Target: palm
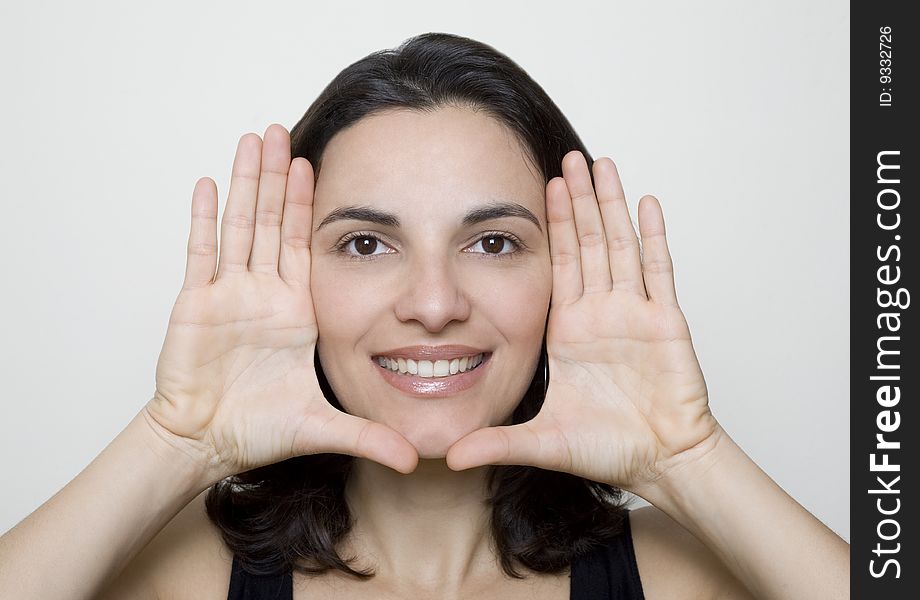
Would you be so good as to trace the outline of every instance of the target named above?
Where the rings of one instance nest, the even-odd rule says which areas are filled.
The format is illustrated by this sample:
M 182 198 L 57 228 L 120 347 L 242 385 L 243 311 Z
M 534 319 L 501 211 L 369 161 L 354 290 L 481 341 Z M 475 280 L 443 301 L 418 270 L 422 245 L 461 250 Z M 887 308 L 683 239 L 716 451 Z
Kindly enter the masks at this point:
M 289 133 L 281 126 L 271 126 L 267 132 L 264 146 L 256 135 L 243 136 L 234 162 L 230 193 L 222 221 L 219 264 L 217 260 L 217 193 L 213 180 L 199 179 L 193 198 L 186 278 L 170 317 L 168 329 L 157 366 L 155 395 L 145 408 L 152 428 L 167 439 L 204 455 L 216 478 L 305 454 L 330 452 L 366 457 L 406 473 L 414 469 L 418 456 L 413 446 L 393 429 L 337 410 L 323 397 L 313 364 L 318 333 L 309 285 L 313 198 L 313 170 L 303 157 L 291 161 Z
M 622 487 L 655 478 L 669 461 L 708 439 L 716 429 L 716 422 L 709 411 L 706 385 L 691 343 L 689 328 L 676 300 L 661 220 L 655 221 L 654 207 L 645 201 L 640 219 L 646 260 L 642 265 L 623 195 L 612 161 L 596 162 L 597 197 L 603 201 L 599 210 L 588 175 L 586 163 L 568 158 L 563 163 L 566 187 L 550 181 L 547 197 L 554 270 L 554 287 L 547 331 L 547 349 L 550 379 L 544 404 L 537 416 L 522 425 L 488 428 L 469 434 L 451 449 L 450 463 L 459 469 L 482 464 L 527 464 L 571 473 Z
M 311 406 L 311 398 L 303 392 L 318 388 L 313 363 L 313 350 L 317 334 L 309 297 L 302 288 L 289 285 L 275 274 L 229 274 L 208 287 L 183 289 L 172 312 L 166 339 L 157 369 L 157 391 L 165 397 L 174 398 L 185 396 L 196 398 L 196 412 L 174 426 L 178 434 L 191 437 L 206 430 L 217 448 L 234 448 L 233 461 L 243 464 L 263 464 L 283 454 L 285 448 L 304 446 L 297 441 L 298 429 L 290 426 L 304 418 L 304 411 L 323 406 Z M 257 397 L 258 411 L 252 409 Z
M 550 379 L 546 400 L 536 424 L 565 442 L 566 453 L 558 453 L 561 469 L 599 481 L 625 483 L 632 481 L 650 466 L 695 445 L 710 432 L 693 426 L 708 413 L 706 390 L 690 341 L 689 331 L 678 307 L 664 307 L 621 293 L 595 293 L 551 312 L 547 345 Z M 611 315 L 606 319 L 597 320 L 596 315 Z M 566 423 L 561 427 L 554 427 L 551 423 Z

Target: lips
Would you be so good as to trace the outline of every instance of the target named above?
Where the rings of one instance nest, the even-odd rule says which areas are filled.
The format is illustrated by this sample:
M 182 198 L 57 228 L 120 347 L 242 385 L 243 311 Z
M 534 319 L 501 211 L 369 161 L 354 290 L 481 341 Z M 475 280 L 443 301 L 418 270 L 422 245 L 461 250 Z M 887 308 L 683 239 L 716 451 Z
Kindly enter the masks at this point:
M 382 367 L 375 358 L 370 361 L 375 371 L 392 387 L 408 395 L 423 398 L 442 398 L 457 394 L 471 388 L 483 379 L 490 370 L 492 353 L 485 354 L 481 363 L 473 369 L 446 376 L 427 377 L 405 373 L 401 373 Z M 463 347 L 463 352 L 468 352 L 470 347 Z
M 482 353 L 488 353 L 488 349 L 458 344 L 436 346 L 424 345 L 405 346 L 373 353 L 371 357 L 376 358 L 381 356 L 386 358 L 397 359 L 401 358 L 406 359 L 435 361 L 440 360 L 450 360 L 473 356 Z
M 379 357 L 375 359 L 382 367 L 403 374 L 409 374 L 427 377 L 447 376 L 471 370 L 481 364 L 488 354 L 478 354 L 470 357 L 455 358 L 451 360 L 441 359 L 434 361 L 397 358 L 399 359 Z

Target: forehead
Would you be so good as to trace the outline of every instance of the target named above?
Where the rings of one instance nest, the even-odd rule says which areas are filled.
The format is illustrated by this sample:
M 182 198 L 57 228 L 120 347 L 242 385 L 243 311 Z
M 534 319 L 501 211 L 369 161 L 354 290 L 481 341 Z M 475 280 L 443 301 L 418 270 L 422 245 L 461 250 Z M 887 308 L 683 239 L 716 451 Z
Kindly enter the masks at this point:
M 501 200 L 516 202 L 528 208 L 545 221 L 544 182 L 514 134 L 505 126 L 484 112 L 465 108 L 447 107 L 430 112 L 407 110 L 392 110 L 368 116 L 335 135 L 325 148 L 315 194 L 315 212 L 320 216 L 341 205 L 359 203 L 383 207 L 411 216 L 410 212 L 431 218 L 439 214 L 455 214 L 486 201 Z

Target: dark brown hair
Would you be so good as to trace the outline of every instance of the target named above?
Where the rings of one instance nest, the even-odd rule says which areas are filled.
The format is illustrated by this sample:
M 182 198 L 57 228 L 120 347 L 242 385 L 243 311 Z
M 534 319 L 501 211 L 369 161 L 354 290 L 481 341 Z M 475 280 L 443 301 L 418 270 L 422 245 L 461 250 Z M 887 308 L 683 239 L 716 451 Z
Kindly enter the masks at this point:
M 581 150 L 590 165 L 594 161 L 568 121 L 544 91 L 521 67 L 492 47 L 472 39 L 444 33 L 428 33 L 411 38 L 395 49 L 375 52 L 347 67 L 332 80 L 291 131 L 293 157 L 307 157 L 318 176 L 324 147 L 335 134 L 370 114 L 389 109 L 428 111 L 450 105 L 463 106 L 484 112 L 504 124 L 516 135 L 545 182 L 561 174 L 561 159 L 569 150 Z M 373 577 L 373 571 L 357 571 L 350 566 L 355 557 L 342 558 L 335 548 L 351 529 L 351 516 L 343 491 L 354 458 L 338 454 L 317 454 L 293 458 L 228 477 L 212 486 L 206 498 L 207 515 L 221 531 L 224 541 L 249 573 L 267 575 L 297 570 L 311 575 L 335 568 L 362 578 Z M 573 558 L 621 533 L 625 510 L 620 489 L 569 474 L 525 466 L 489 466 L 488 484 L 493 538 L 504 572 L 519 579 L 518 564 L 537 572 L 557 573 L 570 566 Z M 537 415 L 545 397 L 546 342 L 544 334 L 541 356 L 528 389 L 512 416 L 513 424 L 524 423 Z M 315 362 L 322 392 L 334 407 L 343 410 L 326 379 L 317 352 Z

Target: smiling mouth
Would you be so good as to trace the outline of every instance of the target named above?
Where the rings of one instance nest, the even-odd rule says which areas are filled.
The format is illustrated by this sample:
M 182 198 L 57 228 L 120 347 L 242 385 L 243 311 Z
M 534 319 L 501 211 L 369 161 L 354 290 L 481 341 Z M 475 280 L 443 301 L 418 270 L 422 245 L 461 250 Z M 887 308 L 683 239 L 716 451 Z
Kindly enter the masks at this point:
M 448 360 L 444 359 L 436 361 L 407 359 L 401 358 L 396 359 L 379 356 L 371 358 L 379 367 L 390 371 L 394 374 L 409 377 L 419 377 L 429 379 L 436 379 L 445 378 L 464 373 L 468 373 L 477 369 L 491 358 L 491 352 L 485 352 L 470 357 Z

